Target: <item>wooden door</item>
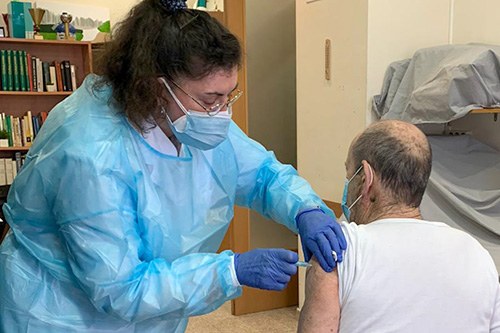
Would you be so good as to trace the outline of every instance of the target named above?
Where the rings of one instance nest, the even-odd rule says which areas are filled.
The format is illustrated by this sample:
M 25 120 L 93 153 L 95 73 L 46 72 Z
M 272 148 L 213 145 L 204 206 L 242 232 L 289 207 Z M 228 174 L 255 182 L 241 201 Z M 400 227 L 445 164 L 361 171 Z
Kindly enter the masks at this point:
M 234 106 L 233 118 L 240 128 L 246 133 L 248 133 L 248 102 L 247 85 L 246 46 L 246 25 L 245 0 L 226 0 L 224 4 L 224 13 L 222 17 L 215 17 L 225 24 L 228 29 L 237 36 L 242 45 L 244 54 L 242 66 L 239 73 L 239 88 L 244 91 L 244 95 Z M 267 291 L 244 287 L 242 296 L 232 301 L 232 314 L 237 315 L 279 308 L 298 304 L 298 281 L 296 275 L 289 284 L 288 288 L 281 292 Z M 235 207 L 235 216 L 224 239 L 219 250 L 230 249 L 235 252 L 241 253 L 250 250 L 250 213 L 248 209 L 239 207 Z

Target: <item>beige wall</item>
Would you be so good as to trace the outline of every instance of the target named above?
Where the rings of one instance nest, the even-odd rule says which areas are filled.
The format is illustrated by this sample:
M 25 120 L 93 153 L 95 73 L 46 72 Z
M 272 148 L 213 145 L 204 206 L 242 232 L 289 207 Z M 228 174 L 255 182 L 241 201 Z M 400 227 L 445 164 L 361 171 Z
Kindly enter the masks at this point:
M 247 82 L 248 110 L 248 123 L 249 135 L 274 152 L 281 162 L 296 165 L 296 150 L 295 55 L 295 0 L 246 0 Z M 284 227 L 265 219 L 253 211 L 250 216 L 250 248 L 273 247 L 297 248 L 297 239 L 294 234 Z
M 461 0 L 454 3 L 455 10 L 453 17 L 453 43 L 471 43 L 469 42 L 496 44 L 500 46 L 500 36 L 497 23 L 490 19 L 485 19 L 485 13 L 495 13 L 500 11 L 500 1 L 496 0 Z M 471 130 L 473 136 L 495 148 L 500 151 L 500 121 L 494 122 L 493 115 L 470 115 L 450 124 L 455 128 Z
M 118 22 L 138 1 L 136 0 L 49 0 L 52 2 L 69 3 L 73 4 L 90 5 L 109 8 L 110 10 L 110 16 L 111 24 Z M 7 12 L 7 4 L 11 1 L 0 0 L 0 10 L 3 14 Z
M 366 0 L 332 0 L 311 2 L 297 1 L 297 121 L 298 166 L 300 174 L 307 179 L 322 198 L 334 201 L 340 201 L 345 176 L 344 161 L 350 140 L 365 126 L 366 112 L 366 61 L 368 4 Z M 331 40 L 331 81 L 326 81 L 324 73 L 324 45 L 327 38 Z
M 439 45 L 448 44 L 449 30 L 449 0 L 417 0 L 369 0 L 367 71 L 367 124 L 373 121 L 371 110 L 371 100 L 373 95 L 379 94 L 386 69 L 393 61 L 410 58 L 417 49 Z

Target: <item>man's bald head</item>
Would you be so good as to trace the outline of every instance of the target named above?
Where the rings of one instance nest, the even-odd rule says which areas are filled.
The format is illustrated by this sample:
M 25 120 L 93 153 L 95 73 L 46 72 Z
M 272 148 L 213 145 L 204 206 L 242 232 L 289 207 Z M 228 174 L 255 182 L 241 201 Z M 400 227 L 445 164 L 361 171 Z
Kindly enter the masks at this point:
M 352 142 L 347 162 L 354 168 L 358 168 L 364 159 L 373 167 L 388 195 L 399 204 L 404 204 L 410 207 L 419 207 L 431 172 L 432 160 L 431 148 L 425 135 L 415 125 L 395 120 L 384 120 L 371 125 Z

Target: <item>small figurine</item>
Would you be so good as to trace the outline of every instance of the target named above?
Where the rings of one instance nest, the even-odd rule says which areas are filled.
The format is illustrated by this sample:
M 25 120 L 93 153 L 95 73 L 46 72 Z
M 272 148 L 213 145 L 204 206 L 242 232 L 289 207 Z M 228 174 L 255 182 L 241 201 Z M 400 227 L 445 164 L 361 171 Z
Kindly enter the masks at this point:
M 72 25 L 70 23 L 72 20 L 72 15 L 65 12 L 64 11 L 60 17 L 62 23 L 58 24 L 55 29 L 54 29 L 57 34 L 57 39 L 75 40 L 76 32 L 76 28 Z

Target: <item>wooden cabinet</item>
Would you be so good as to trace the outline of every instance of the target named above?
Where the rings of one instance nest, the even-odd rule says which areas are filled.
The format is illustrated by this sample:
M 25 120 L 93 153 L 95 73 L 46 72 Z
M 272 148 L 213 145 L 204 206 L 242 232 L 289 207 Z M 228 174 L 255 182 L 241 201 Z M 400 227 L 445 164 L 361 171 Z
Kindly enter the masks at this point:
M 92 73 L 92 61 L 91 44 L 88 42 L 41 40 L 6 38 L 0 38 L 0 50 L 21 50 L 39 58 L 43 61 L 50 62 L 67 60 L 73 65 L 75 65 L 77 87 L 82 83 L 87 74 Z M 43 111 L 47 112 L 66 97 L 71 94 L 71 91 L 41 92 L 25 91 L 0 91 L 0 111 L 13 116 L 20 117 L 26 114 L 27 111 L 31 111 L 34 116 Z M 27 148 L 13 147 L 7 148 L 0 148 L 0 151 L 27 150 Z

